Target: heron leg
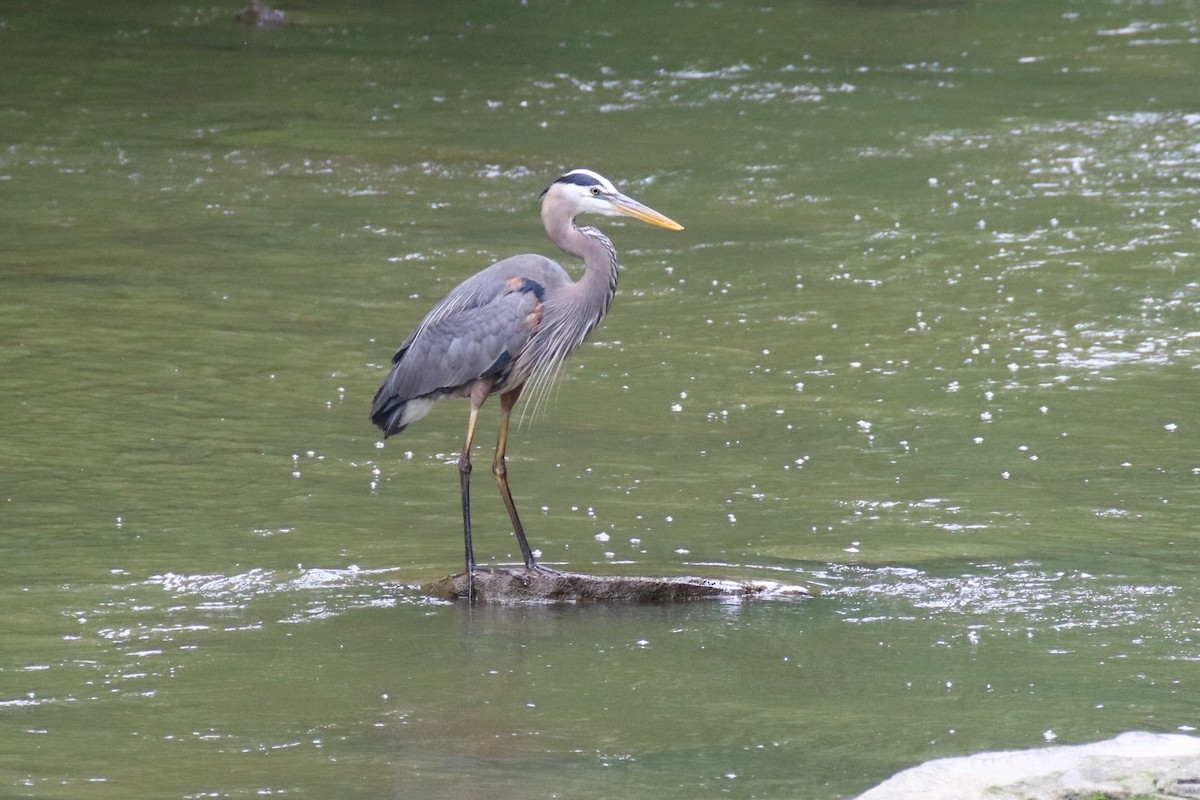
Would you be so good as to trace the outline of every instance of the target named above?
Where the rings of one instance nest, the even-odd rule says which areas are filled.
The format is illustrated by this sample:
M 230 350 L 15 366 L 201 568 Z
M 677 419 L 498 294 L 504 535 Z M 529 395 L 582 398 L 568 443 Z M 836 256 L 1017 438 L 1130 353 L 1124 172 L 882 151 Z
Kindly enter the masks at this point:
M 555 572 L 536 563 L 532 550 L 528 542 L 508 485 L 505 454 L 506 450 L 511 412 L 521 393 L 520 387 L 500 395 L 500 412 L 498 440 L 493 463 L 493 472 L 508 513 L 521 550 L 526 569 L 546 572 Z
M 470 456 L 479 410 L 488 396 L 490 386 L 486 384 L 477 384 L 472 390 L 470 396 L 471 405 L 466 436 L 459 462 L 460 481 L 463 517 L 466 571 L 468 580 L 468 601 L 474 602 L 474 575 L 476 567 L 473 551 L 469 485 L 472 468 Z

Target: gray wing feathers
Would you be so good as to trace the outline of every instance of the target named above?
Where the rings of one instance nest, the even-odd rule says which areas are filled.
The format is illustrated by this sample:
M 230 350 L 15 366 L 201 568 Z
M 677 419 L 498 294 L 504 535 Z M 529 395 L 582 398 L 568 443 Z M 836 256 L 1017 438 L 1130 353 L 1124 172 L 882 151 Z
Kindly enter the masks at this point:
M 449 313 L 419 331 L 400 352 L 395 366 L 386 384 L 387 393 L 397 398 L 412 399 L 438 393 L 449 393 L 481 378 L 499 375 L 524 347 L 534 329 L 539 299 L 534 291 L 514 291 L 510 290 L 485 305 Z
M 402 431 L 411 422 L 425 415 L 436 400 L 462 392 L 474 381 L 492 377 L 502 384 L 508 377 L 541 320 L 542 304 L 549 290 L 571 283 L 565 271 L 550 259 L 535 255 L 522 255 L 503 260 L 461 283 L 431 310 L 394 355 L 393 368 L 376 393 L 371 411 L 371 420 L 389 435 Z
M 398 360 L 402 352 L 428 328 L 450 315 L 486 305 L 511 290 L 506 283 L 515 278 L 523 278 L 533 281 L 550 292 L 571 280 L 563 268 L 551 259 L 535 254 L 523 254 L 502 260 L 474 275 L 461 283 L 434 306 L 404 343 L 393 361 Z

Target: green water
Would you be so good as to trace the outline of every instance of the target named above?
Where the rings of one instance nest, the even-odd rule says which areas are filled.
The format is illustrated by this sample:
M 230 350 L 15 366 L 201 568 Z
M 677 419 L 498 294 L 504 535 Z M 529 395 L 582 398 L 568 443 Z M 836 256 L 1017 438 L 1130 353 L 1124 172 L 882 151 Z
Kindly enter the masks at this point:
M 290 26 L 258 31 L 234 24 L 232 7 L 149 2 L 0 4 L 0 679 L 0 796 L 23 797 L 821 798 L 852 797 L 901 768 L 937 756 L 1105 738 L 1123 730 L 1195 731 L 1200 650 L 1200 325 L 1200 107 L 1195 84 L 1200 8 L 1195 2 L 1050 2 L 528 3 L 288 5 Z M 475 608 L 427 602 L 411 587 L 461 568 L 456 467 L 467 407 L 451 402 L 383 447 L 365 415 L 394 348 L 440 293 L 496 258 L 551 250 L 537 219 L 537 194 L 564 169 L 588 165 L 688 228 L 681 233 L 607 222 L 625 267 L 611 316 L 570 364 L 556 399 L 510 441 L 510 480 L 543 560 L 580 571 L 765 578 L 820 587 L 818 600 L 660 607 Z M 485 470 L 476 489 L 477 554 L 489 564 L 520 559 Z M 487 463 L 495 422 L 489 406 L 478 458 Z

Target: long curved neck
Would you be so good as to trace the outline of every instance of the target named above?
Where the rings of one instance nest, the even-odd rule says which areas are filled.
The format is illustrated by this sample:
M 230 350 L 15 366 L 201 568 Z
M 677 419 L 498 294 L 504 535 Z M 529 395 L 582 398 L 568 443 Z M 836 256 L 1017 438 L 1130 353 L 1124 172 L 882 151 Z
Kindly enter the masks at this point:
M 580 279 L 567 289 L 571 302 L 582 317 L 589 318 L 589 330 L 604 317 L 616 292 L 618 275 L 617 254 L 610 240 L 596 227 L 577 227 L 573 218 L 565 215 L 554 216 L 543 213 L 543 220 L 551 240 L 564 252 L 583 260 L 585 269 Z
M 530 378 L 530 391 L 527 395 L 538 408 L 555 381 L 566 357 L 580 346 L 590 333 L 603 319 L 615 294 L 618 271 L 616 253 L 610 241 L 598 229 L 576 227 L 572 215 L 549 202 L 543 202 L 542 217 L 548 236 L 564 252 L 583 260 L 585 267 L 583 275 L 574 283 L 559 284 L 545 295 L 543 314 L 534 335 L 519 357 L 518 367 Z

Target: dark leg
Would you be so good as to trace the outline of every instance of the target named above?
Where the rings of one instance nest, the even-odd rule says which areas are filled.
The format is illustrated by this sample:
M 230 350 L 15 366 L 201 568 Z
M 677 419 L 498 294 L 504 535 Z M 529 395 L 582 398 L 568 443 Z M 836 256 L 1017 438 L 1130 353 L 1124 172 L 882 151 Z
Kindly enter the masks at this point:
M 471 405 L 467 432 L 459 463 L 460 481 L 462 504 L 466 568 L 468 583 L 468 601 L 474 602 L 474 574 L 476 569 L 473 548 L 469 492 L 470 476 L 472 469 L 470 456 L 479 409 L 488 396 L 488 387 L 480 386 L 473 390 L 470 397 Z
M 521 389 L 517 388 L 500 396 L 501 407 L 500 412 L 498 441 L 493 462 L 493 471 L 520 547 L 525 565 L 527 569 L 548 572 L 554 572 L 538 565 L 535 560 L 518 515 L 508 483 L 505 456 L 511 411 L 520 395 Z

